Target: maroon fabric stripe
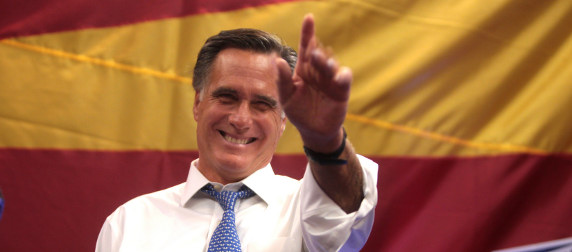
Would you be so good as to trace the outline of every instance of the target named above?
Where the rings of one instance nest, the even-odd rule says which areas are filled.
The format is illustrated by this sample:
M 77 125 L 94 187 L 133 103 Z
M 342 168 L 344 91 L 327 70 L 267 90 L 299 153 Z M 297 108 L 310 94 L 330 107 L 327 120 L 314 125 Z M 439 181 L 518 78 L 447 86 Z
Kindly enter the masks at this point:
M 374 158 L 381 166 L 379 176 L 379 199 L 373 231 L 364 251 L 488 251 L 563 238 L 572 236 L 572 161 L 572 155 L 533 156 L 529 155 L 504 155 L 496 156 L 465 158 L 454 157 L 444 158 Z
M 381 166 L 379 173 L 379 199 L 373 231 L 364 251 L 484 251 L 572 236 L 572 197 L 572 155 L 547 156 L 510 155 L 506 156 L 465 158 L 431 158 L 373 157 Z M 98 232 L 106 216 L 122 203 L 136 196 L 172 186 L 186 180 L 189 163 L 198 156 L 196 152 L 128 151 L 124 152 L 0 149 L 0 185 L 6 199 L 6 208 L 0 223 L 0 243 L 3 251 L 93 251 Z M 277 173 L 290 175 L 298 178 L 302 176 L 306 160 L 303 155 L 277 155 L 272 162 Z
M 136 196 L 172 186 L 185 180 L 188 172 L 188 164 L 198 154 L 191 152 L 160 152 L 146 151 L 134 152 L 73 151 L 53 150 L 23 150 L 5 149 L 0 151 L 0 186 L 3 190 L 6 201 L 4 213 L 0 222 L 0 251 L 94 251 L 96 239 L 103 221 L 119 205 Z
M 148 0 L 144 1 L 130 0 L 100 0 L 96 1 L 86 0 L 60 0 L 56 1 L 34 0 L 24 1 L 3 1 L 0 5 L 0 39 L 4 38 L 79 29 L 114 26 L 146 21 L 197 14 L 228 11 L 250 7 L 255 7 L 270 4 L 295 1 L 297 0 L 248 0 L 236 1 L 214 0 L 195 0 L 191 1 L 177 0 Z

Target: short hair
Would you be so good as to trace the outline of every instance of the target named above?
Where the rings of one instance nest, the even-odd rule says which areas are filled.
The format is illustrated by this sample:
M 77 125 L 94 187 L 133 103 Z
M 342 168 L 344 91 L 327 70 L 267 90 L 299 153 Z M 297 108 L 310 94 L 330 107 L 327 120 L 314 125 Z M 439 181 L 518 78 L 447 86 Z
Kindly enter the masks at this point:
M 230 30 L 222 31 L 218 34 L 208 38 L 198 54 L 197 60 L 194 68 L 192 85 L 194 89 L 197 93 L 202 92 L 207 84 L 211 68 L 218 54 L 223 50 L 229 48 L 241 49 L 261 53 L 270 53 L 275 52 L 288 63 L 293 72 L 296 64 L 297 56 L 295 50 L 285 44 L 278 36 L 257 29 L 242 28 Z

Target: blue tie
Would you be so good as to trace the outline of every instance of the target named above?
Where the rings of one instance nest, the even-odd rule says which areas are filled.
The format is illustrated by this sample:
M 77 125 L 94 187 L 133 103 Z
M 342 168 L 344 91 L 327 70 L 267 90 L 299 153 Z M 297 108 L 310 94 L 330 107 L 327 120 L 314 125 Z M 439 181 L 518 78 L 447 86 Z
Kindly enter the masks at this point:
M 226 191 L 217 192 L 211 184 L 208 184 L 200 190 L 215 198 L 224 210 L 223 216 L 221 221 L 215 230 L 210 241 L 208 250 L 209 252 L 216 251 L 241 251 L 241 246 L 236 227 L 235 220 L 234 206 L 237 198 L 244 199 L 253 196 L 255 193 L 247 187 L 243 185 L 238 192 Z

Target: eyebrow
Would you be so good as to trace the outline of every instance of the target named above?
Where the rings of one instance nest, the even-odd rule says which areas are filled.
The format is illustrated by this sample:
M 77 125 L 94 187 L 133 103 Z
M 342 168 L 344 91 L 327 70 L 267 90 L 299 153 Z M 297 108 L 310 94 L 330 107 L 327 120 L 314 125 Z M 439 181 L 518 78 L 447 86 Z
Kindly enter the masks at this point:
M 255 95 L 256 98 L 260 100 L 262 100 L 268 103 L 272 108 L 276 108 L 278 103 L 276 100 L 268 96 L 262 95 Z
M 231 88 L 224 87 L 220 87 L 213 91 L 211 95 L 211 96 L 216 97 L 221 96 L 223 94 L 232 94 L 236 96 L 238 96 L 238 92 L 235 90 Z

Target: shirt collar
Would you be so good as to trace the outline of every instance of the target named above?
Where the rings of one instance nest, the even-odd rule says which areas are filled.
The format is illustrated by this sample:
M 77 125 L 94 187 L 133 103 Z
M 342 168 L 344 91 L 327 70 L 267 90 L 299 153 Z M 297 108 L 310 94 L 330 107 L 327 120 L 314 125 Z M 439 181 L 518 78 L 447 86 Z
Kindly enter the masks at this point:
M 192 161 L 186 183 L 185 182 L 184 190 L 182 195 L 180 204 L 183 206 L 190 200 L 192 196 L 196 194 L 202 187 L 209 183 L 208 179 L 206 179 L 202 173 L 197 169 L 198 159 Z
M 273 203 L 272 188 L 278 186 L 273 184 L 274 173 L 270 164 L 267 164 L 266 166 L 256 171 L 248 177 L 237 183 L 243 184 L 247 186 L 252 190 L 264 201 L 269 205 Z M 197 166 L 199 159 L 197 159 L 191 162 L 190 170 L 184 188 L 180 203 L 182 207 L 204 186 L 211 182 L 198 170 Z
M 270 164 L 267 164 L 266 166 L 256 171 L 252 174 L 243 180 L 241 181 L 252 190 L 264 201 L 269 205 L 274 204 L 275 195 L 273 196 L 272 192 L 276 190 L 275 188 L 281 185 L 276 185 L 274 182 L 274 178 L 275 174 Z

